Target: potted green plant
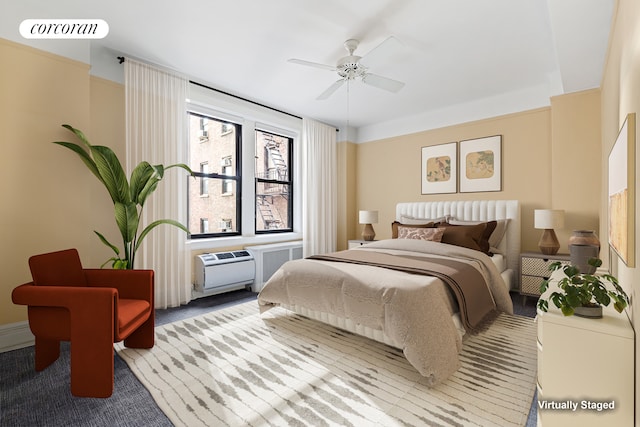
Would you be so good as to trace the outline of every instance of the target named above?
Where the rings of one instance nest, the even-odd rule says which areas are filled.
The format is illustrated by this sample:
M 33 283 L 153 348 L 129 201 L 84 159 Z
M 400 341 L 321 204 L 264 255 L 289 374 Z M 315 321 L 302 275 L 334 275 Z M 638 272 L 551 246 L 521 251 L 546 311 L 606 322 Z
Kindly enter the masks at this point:
M 577 266 L 555 262 L 549 266 L 549 271 L 563 270 L 564 276 L 559 279 L 557 284 L 560 291 L 554 291 L 546 298 L 540 297 L 537 306 L 541 311 L 547 312 L 550 299 L 562 312 L 565 316 L 575 315 L 583 317 L 590 317 L 597 318 L 602 317 L 602 307 L 607 306 L 613 301 L 615 310 L 621 313 L 629 305 L 629 298 L 618 282 L 617 278 L 609 274 L 598 274 L 580 273 Z M 592 258 L 587 262 L 596 269 L 602 265 L 602 261 L 597 258 Z M 543 281 L 540 287 L 541 294 L 546 293 L 552 278 Z
M 115 256 L 107 260 L 102 267 L 111 261 L 113 269 L 133 269 L 136 253 L 146 235 L 153 229 L 162 224 L 172 225 L 188 233 L 187 227 L 177 221 L 169 219 L 162 219 L 154 221 L 146 226 L 142 231 L 139 230 L 141 214 L 146 200 L 156 189 L 166 170 L 175 167 L 181 168 L 193 175 L 191 170 L 186 164 L 176 164 L 168 166 L 158 165 L 152 165 L 145 161 L 138 164 L 133 170 L 129 181 L 115 153 L 108 147 L 91 145 L 83 132 L 66 124 L 62 126 L 75 134 L 82 142 L 85 148 L 77 144 L 69 142 L 53 142 L 69 149 L 77 154 L 89 169 L 105 187 L 109 193 L 114 205 L 115 219 L 123 239 L 124 253 L 122 257 L 118 248 L 107 240 L 104 235 L 94 230 L 102 242 L 114 251 Z

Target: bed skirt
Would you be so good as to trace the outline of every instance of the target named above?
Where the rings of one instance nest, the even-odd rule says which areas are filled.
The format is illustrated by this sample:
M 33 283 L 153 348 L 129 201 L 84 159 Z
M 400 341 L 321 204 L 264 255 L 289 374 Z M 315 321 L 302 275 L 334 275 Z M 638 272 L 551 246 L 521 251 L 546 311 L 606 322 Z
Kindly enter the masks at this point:
M 322 322 L 343 330 L 386 344 L 395 348 L 399 347 L 381 330 L 374 329 L 355 322 L 349 319 L 342 318 L 335 315 L 310 309 L 296 305 L 281 305 L 283 308 L 308 318 Z M 451 317 L 461 338 L 466 334 L 458 313 L 456 313 Z

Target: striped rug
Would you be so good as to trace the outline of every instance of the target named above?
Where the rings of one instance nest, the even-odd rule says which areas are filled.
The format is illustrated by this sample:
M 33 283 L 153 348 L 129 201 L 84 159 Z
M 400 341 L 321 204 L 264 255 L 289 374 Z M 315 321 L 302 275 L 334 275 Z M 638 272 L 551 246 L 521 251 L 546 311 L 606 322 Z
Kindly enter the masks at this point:
M 252 301 L 156 328 L 156 346 L 150 350 L 127 349 L 118 344 L 117 350 L 172 422 L 178 426 L 467 426 L 521 426 L 525 424 L 533 396 L 536 372 L 535 326 L 531 318 L 502 315 L 486 330 L 465 340 L 461 356 L 462 366 L 453 376 L 435 388 L 425 387 L 421 377 L 398 350 L 276 308 L 259 315 L 256 301 Z

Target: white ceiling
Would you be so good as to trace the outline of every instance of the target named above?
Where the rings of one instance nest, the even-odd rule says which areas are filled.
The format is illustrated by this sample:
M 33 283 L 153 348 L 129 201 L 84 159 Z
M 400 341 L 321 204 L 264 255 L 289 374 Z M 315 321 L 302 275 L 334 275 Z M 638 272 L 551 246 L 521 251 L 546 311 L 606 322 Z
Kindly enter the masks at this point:
M 361 135 L 374 134 L 385 136 L 385 127 L 419 130 L 548 105 L 551 96 L 600 86 L 615 0 L 226 0 L 136 0 L 132 1 L 78 0 L 58 0 L 47 2 L 32 0 L 1 0 L 4 17 L 1 24 L 14 24 L 16 31 L 21 20 L 31 18 L 101 18 L 109 24 L 110 30 L 107 38 L 92 42 L 91 50 L 102 49 L 117 55 L 128 55 L 182 72 L 192 79 L 231 93 L 301 116 L 310 117 L 339 127 L 350 126 L 361 129 Z M 356 81 L 343 87 L 326 101 L 314 99 L 338 78 L 333 72 L 289 63 L 286 59 L 295 58 L 332 65 L 346 53 L 342 43 L 351 37 L 362 41 L 356 52 L 361 57 L 392 34 L 404 45 L 370 72 L 405 82 L 404 88 L 395 95 Z

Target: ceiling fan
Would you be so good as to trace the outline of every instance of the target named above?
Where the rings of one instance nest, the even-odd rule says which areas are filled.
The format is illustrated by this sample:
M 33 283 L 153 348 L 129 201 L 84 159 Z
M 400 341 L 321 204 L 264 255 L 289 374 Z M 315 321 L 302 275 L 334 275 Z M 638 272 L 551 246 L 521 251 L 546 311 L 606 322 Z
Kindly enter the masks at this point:
M 335 92 L 347 81 L 359 78 L 364 83 L 385 90 L 395 93 L 399 91 L 405 83 L 389 78 L 367 72 L 377 63 L 384 61 L 400 43 L 395 37 L 390 36 L 380 44 L 362 57 L 354 54 L 359 44 L 359 40 L 351 39 L 344 41 L 344 46 L 349 55 L 340 58 L 334 66 L 317 63 L 299 59 L 289 59 L 288 62 L 314 67 L 336 72 L 341 78 L 335 82 L 315 99 L 322 100 L 327 99 Z

